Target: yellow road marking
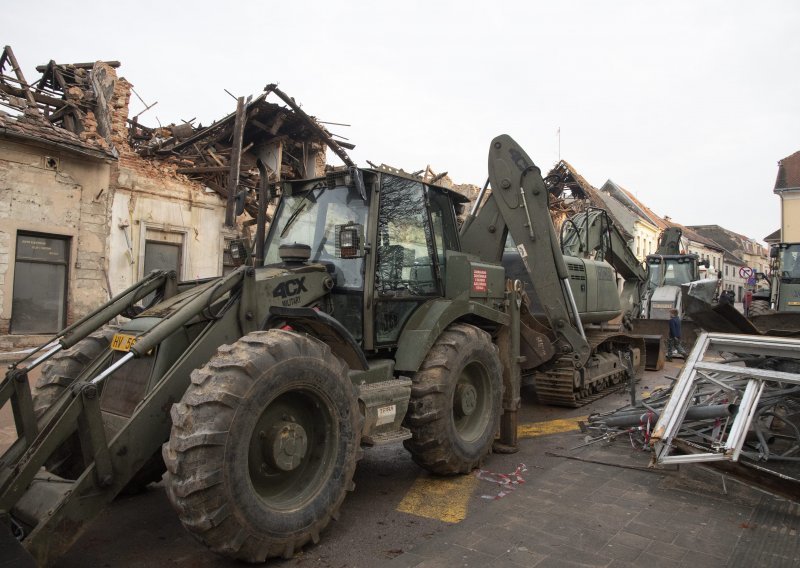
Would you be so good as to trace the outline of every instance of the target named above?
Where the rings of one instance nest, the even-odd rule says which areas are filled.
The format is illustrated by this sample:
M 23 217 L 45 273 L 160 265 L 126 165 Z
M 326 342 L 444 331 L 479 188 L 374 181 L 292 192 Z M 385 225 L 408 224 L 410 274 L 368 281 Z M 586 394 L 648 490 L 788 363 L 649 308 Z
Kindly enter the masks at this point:
M 472 474 L 449 478 L 441 478 L 433 477 L 427 474 L 422 474 L 417 479 L 414 484 L 397 507 L 398 511 L 422 517 L 439 520 L 450 523 L 458 523 L 466 518 L 467 505 L 471 495 L 477 483 L 477 479 Z
M 573 431 L 579 429 L 578 422 L 587 420 L 588 416 L 582 416 L 566 419 L 558 419 L 549 421 L 524 424 L 518 426 L 518 438 L 528 438 L 551 434 Z
M 466 518 L 468 502 L 477 484 L 477 480 L 474 475 L 468 475 L 444 478 L 421 474 L 399 504 L 396 511 L 450 523 L 458 523 Z M 567 419 L 562 419 L 518 425 L 518 438 L 529 438 L 544 435 L 578 430 L 578 421 L 585 420 L 589 417 L 583 416 Z

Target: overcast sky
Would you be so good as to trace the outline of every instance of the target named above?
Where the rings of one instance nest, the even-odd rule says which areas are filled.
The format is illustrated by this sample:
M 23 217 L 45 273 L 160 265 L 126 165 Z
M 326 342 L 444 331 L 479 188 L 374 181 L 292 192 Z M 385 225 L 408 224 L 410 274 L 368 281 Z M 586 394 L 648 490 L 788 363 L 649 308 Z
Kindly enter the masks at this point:
M 545 172 L 551 167 L 560 155 L 597 188 L 609 178 L 629 190 L 657 213 L 683 224 L 717 224 L 759 240 L 779 227 L 779 198 L 772 193 L 779 160 L 800 149 L 800 1 L 607 1 L 448 2 L 218 1 L 60 2 L 41 0 L 34 4 L 16 1 L 4 7 L 3 43 L 11 45 L 29 81 L 38 76 L 33 67 L 53 59 L 60 63 L 119 59 L 120 72 L 145 101 L 159 103 L 139 118 L 149 126 L 192 119 L 207 124 L 235 110 L 235 102 L 224 89 L 236 95 L 257 95 L 273 81 L 318 119 L 350 124 L 328 128 L 358 145 L 351 155 L 357 163 L 382 162 L 411 171 L 430 165 L 437 172 L 448 171 L 456 183 L 484 183 L 489 142 L 496 134 L 507 133 L 514 137 Z M 144 107 L 133 97 L 132 116 Z

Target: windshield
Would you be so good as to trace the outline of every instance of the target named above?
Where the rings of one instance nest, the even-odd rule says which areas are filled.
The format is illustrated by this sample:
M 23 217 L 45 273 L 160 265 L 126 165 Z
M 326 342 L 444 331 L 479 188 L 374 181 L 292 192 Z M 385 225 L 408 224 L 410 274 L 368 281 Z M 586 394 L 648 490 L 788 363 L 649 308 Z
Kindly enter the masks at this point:
M 342 259 L 336 256 L 336 227 L 351 222 L 366 225 L 368 205 L 360 196 L 357 190 L 341 186 L 328 189 L 325 185 L 303 193 L 284 196 L 270 228 L 266 250 L 265 265 L 281 263 L 278 250 L 280 245 L 297 243 L 309 245 L 311 249 L 310 261 L 329 263 L 335 267 L 333 274 L 336 286 L 359 289 L 363 287 L 363 258 Z
M 693 259 L 689 258 L 681 258 L 681 259 L 657 257 L 649 257 L 648 262 L 650 273 L 648 288 L 654 288 L 659 286 L 670 285 L 676 286 L 694 281 L 693 266 Z
M 795 279 L 800 277 L 800 244 L 789 244 L 784 249 L 782 244 L 781 259 L 781 277 Z

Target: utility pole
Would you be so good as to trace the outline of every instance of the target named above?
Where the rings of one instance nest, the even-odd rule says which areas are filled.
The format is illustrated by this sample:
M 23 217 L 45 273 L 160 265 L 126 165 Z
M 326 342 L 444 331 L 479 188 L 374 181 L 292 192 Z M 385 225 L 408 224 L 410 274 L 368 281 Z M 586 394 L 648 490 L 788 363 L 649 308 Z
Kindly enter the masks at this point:
M 557 130 L 558 146 L 558 160 L 560 163 L 561 159 L 561 138 L 560 125 Z

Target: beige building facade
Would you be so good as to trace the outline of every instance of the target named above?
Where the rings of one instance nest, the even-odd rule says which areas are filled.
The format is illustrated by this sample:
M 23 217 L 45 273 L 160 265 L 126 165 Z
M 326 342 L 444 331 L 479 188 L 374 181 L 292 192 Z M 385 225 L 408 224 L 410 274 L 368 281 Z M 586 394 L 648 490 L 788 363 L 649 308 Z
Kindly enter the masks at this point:
M 38 344 L 124 290 L 155 269 L 175 270 L 180 281 L 218 276 L 233 267 L 226 265 L 226 244 L 232 239 L 252 236 L 260 179 L 257 159 L 267 168 L 269 183 L 283 179 L 324 175 L 327 132 L 282 93 L 275 89 L 292 109 L 265 101 L 267 92 L 253 100 L 240 99 L 236 112 L 204 128 L 185 124 L 151 130 L 128 118 L 131 84 L 116 74 L 117 61 L 57 66 L 54 62 L 40 68 L 43 77 L 30 86 L 17 66 L 0 64 L 0 103 L 12 111 L 0 111 L 0 348 L 7 350 Z M 231 158 L 234 142 L 241 159 L 235 164 Z M 15 60 L 7 46 L 0 61 Z M 232 207 L 226 216 L 230 194 Z
M 778 162 L 778 174 L 773 192 L 781 198 L 781 232 L 780 241 L 786 243 L 800 243 L 800 150 Z

